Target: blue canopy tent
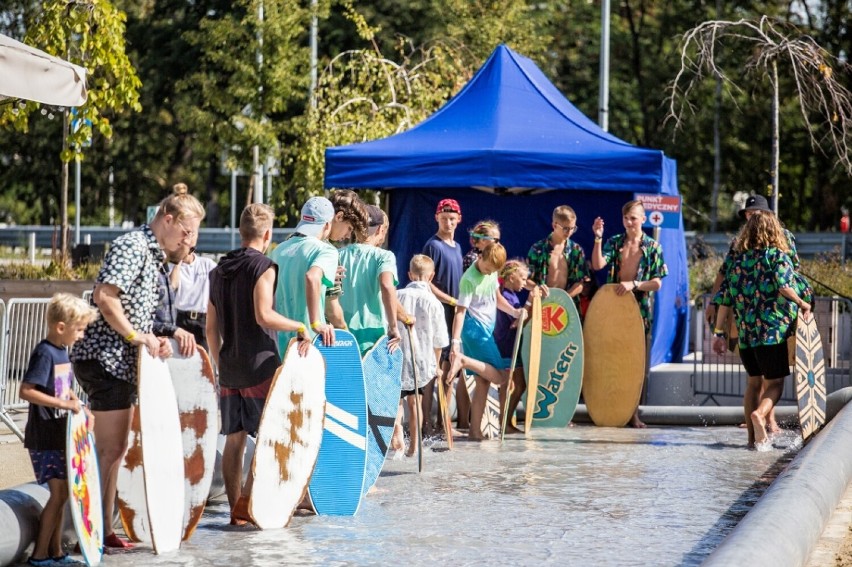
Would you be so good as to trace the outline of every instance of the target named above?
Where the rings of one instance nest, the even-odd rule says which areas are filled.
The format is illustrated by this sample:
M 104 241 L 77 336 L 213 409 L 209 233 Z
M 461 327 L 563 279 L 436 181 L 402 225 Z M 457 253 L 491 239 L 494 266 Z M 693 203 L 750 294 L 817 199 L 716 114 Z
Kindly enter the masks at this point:
M 622 232 L 621 206 L 636 193 L 678 195 L 675 162 L 658 150 L 635 147 L 605 132 L 575 108 L 531 61 L 501 44 L 466 86 L 439 110 L 413 129 L 384 139 L 326 149 L 326 187 L 376 188 L 388 191 L 391 223 L 389 246 L 397 255 L 400 275 L 405 275 L 408 261 L 436 230 L 434 215 L 436 203 L 445 196 L 458 199 L 464 215 L 455 239 L 468 248 L 466 232 L 477 220 L 488 218 L 499 221 L 509 255 L 525 257 L 531 244 L 549 234 L 552 209 L 565 203 L 577 211 L 579 229 L 573 238 L 589 253 L 592 242 L 591 223 L 597 215 L 605 219 L 607 236 Z M 669 272 L 656 301 L 650 364 L 681 360 L 688 346 L 688 273 L 682 219 L 678 229 L 662 229 L 660 238 Z

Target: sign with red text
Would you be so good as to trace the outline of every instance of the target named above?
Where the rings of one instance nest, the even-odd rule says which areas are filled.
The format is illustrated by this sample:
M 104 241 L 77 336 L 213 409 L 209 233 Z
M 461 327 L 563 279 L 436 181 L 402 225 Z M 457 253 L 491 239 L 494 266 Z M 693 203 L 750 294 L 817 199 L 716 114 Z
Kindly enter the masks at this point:
M 657 194 L 653 194 L 635 193 L 634 198 L 642 203 L 646 213 L 646 220 L 642 227 L 655 228 L 678 228 L 681 211 L 681 197 Z

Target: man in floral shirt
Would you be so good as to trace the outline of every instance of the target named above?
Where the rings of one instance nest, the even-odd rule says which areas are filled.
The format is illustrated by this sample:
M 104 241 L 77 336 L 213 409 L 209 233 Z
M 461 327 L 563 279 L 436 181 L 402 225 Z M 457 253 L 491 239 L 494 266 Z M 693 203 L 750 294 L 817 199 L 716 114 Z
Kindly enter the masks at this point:
M 552 231 L 548 237 L 533 244 L 528 253 L 528 261 L 530 273 L 526 286 L 527 290 L 539 285 L 545 296 L 549 288 L 564 289 L 574 300 L 579 311 L 579 298 L 584 282 L 589 276 L 588 267 L 583 249 L 576 243 L 570 240 L 570 236 L 577 231 L 577 220 L 575 212 L 571 207 L 563 205 L 555 208 L 552 217 Z
M 604 221 L 598 216 L 593 223 L 594 243 L 591 265 L 594 270 L 600 270 L 610 264 L 607 283 L 617 284 L 616 293 L 620 295 L 631 292 L 636 296 L 645 328 L 646 340 L 646 376 L 650 333 L 651 329 L 650 293 L 657 291 L 661 288 L 663 278 L 669 273 L 663 258 L 662 247 L 642 231 L 642 226 L 646 219 L 644 208 L 641 202 L 636 200 L 627 202 L 622 208 L 624 233 L 612 236 L 603 244 Z M 639 418 L 637 408 L 631 421 L 631 426 L 644 429 L 645 425 Z
M 737 327 L 740 356 L 749 378 L 744 399 L 744 410 L 748 431 L 748 444 L 750 448 L 767 440 L 766 426 L 770 413 L 782 394 L 784 378 L 790 374 L 790 368 L 786 342 L 792 331 L 799 311 L 804 318 L 809 315 L 810 305 L 799 296 L 795 289 L 795 273 L 787 239 L 776 217 L 772 215 L 760 214 L 751 217 L 735 242 L 729 268 L 713 301 L 719 305 L 718 320 L 725 320 L 732 308 Z M 714 331 L 713 351 L 722 354 L 726 349 L 725 332 L 717 327 Z
M 112 529 L 117 477 L 121 460 L 127 447 L 128 432 L 133 416 L 137 385 L 137 366 L 139 347 L 145 347 L 152 356 L 168 357 L 172 354 L 170 344 L 166 338 L 158 338 L 152 333 L 154 313 L 158 303 L 158 278 L 166 255 L 192 243 L 204 214 L 204 208 L 195 198 L 185 193 L 171 195 L 162 201 L 152 223 L 117 238 L 111 245 L 95 284 L 92 300 L 99 309 L 99 317 L 90 325 L 71 353 L 75 376 L 87 395 L 90 408 L 96 419 L 94 428 L 101 481 L 105 531 L 104 542 L 105 547 L 124 548 L 133 546 L 117 536 Z

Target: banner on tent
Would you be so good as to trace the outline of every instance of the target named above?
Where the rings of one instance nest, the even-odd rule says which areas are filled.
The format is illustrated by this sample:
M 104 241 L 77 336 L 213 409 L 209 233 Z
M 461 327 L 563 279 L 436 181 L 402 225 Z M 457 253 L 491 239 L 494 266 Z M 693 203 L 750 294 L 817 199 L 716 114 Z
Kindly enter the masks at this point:
M 681 196 L 669 196 L 658 194 L 636 193 L 633 198 L 643 203 L 646 213 L 646 220 L 642 227 L 653 228 L 679 228 L 679 221 L 681 210 Z

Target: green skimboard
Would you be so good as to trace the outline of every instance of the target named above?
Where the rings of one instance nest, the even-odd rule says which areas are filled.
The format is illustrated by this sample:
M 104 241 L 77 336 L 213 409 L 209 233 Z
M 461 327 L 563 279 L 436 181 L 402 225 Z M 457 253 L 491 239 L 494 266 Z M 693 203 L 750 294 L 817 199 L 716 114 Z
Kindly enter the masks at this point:
M 542 299 L 540 364 L 539 368 L 536 400 L 534 405 L 533 427 L 566 427 L 572 418 L 579 400 L 582 384 L 584 350 L 582 328 L 579 315 L 573 301 L 565 291 L 558 289 L 550 289 L 548 297 Z M 534 319 L 524 328 L 521 352 L 525 373 L 529 373 L 530 363 L 531 326 Z M 524 393 L 524 401 L 529 392 Z M 527 384 L 531 383 L 528 375 Z

